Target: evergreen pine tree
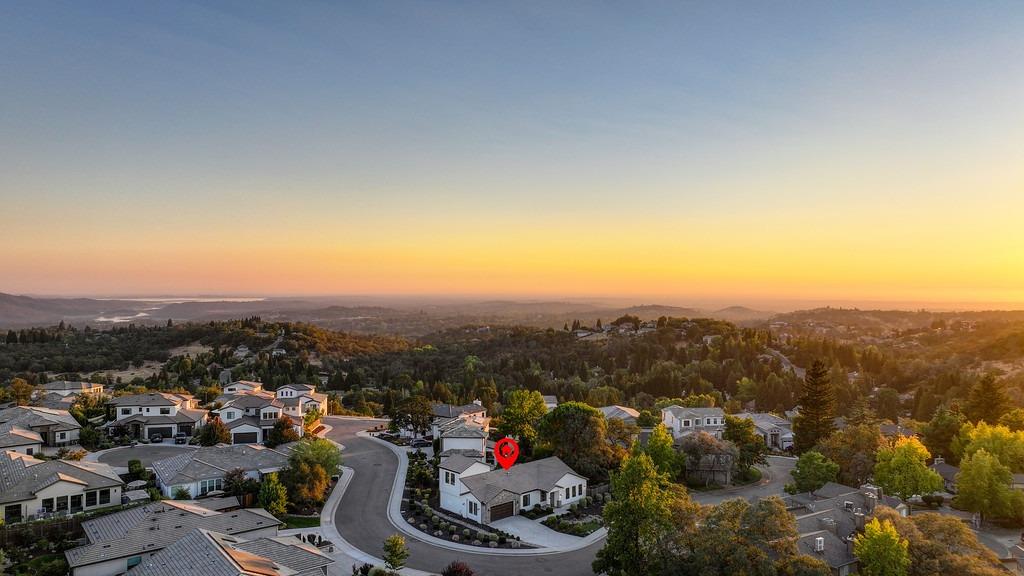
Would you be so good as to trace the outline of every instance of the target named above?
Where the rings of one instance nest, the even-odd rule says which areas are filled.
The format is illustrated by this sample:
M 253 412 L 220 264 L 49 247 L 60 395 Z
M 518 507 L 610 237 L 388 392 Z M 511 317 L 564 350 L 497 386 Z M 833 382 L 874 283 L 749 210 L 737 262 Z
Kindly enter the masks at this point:
M 828 368 L 821 360 L 815 360 L 806 373 L 801 397 L 799 414 L 794 423 L 795 449 L 801 453 L 814 447 L 817 443 L 830 435 L 834 430 L 834 392 Z
M 983 421 L 990 424 L 996 424 L 1001 416 L 1008 410 L 1009 400 L 1003 388 L 1002 383 L 998 382 L 992 374 L 983 377 L 971 390 L 967 402 L 966 411 L 970 420 L 975 422 Z

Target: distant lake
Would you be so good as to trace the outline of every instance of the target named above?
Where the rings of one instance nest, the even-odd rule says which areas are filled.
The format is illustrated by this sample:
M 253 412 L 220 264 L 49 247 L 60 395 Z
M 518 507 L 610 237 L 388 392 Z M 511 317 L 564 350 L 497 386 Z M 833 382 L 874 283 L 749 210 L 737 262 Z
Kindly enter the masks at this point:
M 109 317 L 103 316 L 97 317 L 94 321 L 98 322 L 121 323 L 130 321 L 149 316 L 149 314 L 144 312 L 140 312 L 132 316 L 115 316 Z

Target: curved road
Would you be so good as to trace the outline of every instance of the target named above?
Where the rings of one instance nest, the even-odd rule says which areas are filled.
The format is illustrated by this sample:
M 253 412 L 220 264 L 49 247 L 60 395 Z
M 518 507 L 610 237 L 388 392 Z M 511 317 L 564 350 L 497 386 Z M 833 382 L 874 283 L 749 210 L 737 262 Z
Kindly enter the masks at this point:
M 383 541 L 389 536 L 399 532 L 386 515 L 399 460 L 390 449 L 372 440 L 355 436 L 358 432 L 373 426 L 378 422 L 327 417 L 327 421 L 334 428 L 327 433 L 328 438 L 344 445 L 344 464 L 356 471 L 335 514 L 335 527 L 351 545 L 378 558 L 383 556 Z M 407 565 L 412 568 L 437 573 L 454 560 L 462 560 L 478 571 L 493 576 L 518 576 L 524 574 L 552 574 L 560 576 L 592 576 L 591 563 L 605 541 L 601 540 L 590 546 L 576 551 L 540 556 L 497 556 L 445 550 L 412 538 L 406 538 L 410 554 Z M 766 496 L 781 493 L 793 460 L 770 457 L 766 480 L 755 486 L 706 493 L 692 492 L 694 499 L 704 504 L 713 504 L 729 498 Z

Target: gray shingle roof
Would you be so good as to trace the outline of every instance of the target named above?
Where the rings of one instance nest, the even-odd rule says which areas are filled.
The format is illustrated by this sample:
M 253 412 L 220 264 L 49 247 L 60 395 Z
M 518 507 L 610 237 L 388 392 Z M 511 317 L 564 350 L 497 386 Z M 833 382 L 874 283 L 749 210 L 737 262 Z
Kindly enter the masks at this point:
M 474 459 L 465 455 L 456 453 L 441 460 L 439 467 L 460 474 L 468 469 L 474 464 L 480 463 L 479 460 Z
M 456 406 L 448 404 L 435 404 L 432 408 L 434 417 L 449 418 L 453 418 L 465 414 L 481 413 L 487 411 L 483 407 L 475 404 L 471 404 L 460 406 Z
M 34 431 L 18 426 L 11 422 L 0 424 L 0 448 L 7 448 L 37 444 L 41 444 L 43 440 L 40 434 Z
M 606 419 L 615 419 L 627 421 L 634 421 L 639 416 L 639 412 L 637 410 L 627 407 L 616 405 L 597 408 L 604 414 Z
M 549 491 L 555 487 L 556 482 L 566 474 L 572 474 L 582 478 L 557 457 L 551 457 L 513 466 L 509 470 L 497 469 L 490 472 L 470 476 L 461 479 L 463 483 L 480 502 L 487 503 L 504 491 L 520 494 L 536 490 Z
M 441 434 L 441 438 L 487 438 L 487 433 L 480 426 L 470 425 L 464 423 L 447 430 Z
M 193 482 L 204 479 L 221 478 L 230 470 L 240 468 L 247 471 L 285 468 L 287 464 L 294 442 L 278 446 L 272 449 L 264 446 L 245 444 L 222 445 L 185 451 L 173 457 L 153 462 L 152 466 L 162 484 L 173 485 Z
M 0 411 L 0 423 L 12 423 L 25 428 L 35 429 L 45 427 L 52 427 L 54 431 L 67 430 L 77 430 L 81 428 L 77 421 L 65 410 L 31 406 L 15 406 Z
M 248 576 L 254 574 L 269 576 L 298 576 L 306 574 L 323 574 L 323 568 L 333 563 L 333 559 L 294 537 L 262 538 L 250 540 L 202 529 L 197 529 L 190 532 L 180 540 L 149 558 L 129 572 L 129 576 Z
M 186 394 L 182 394 L 162 392 L 152 392 L 148 393 L 116 397 L 107 402 L 107 404 L 118 406 L 166 406 L 179 405 L 192 396 Z
M 696 408 L 684 407 L 676 405 L 672 405 L 663 409 L 670 412 L 677 418 L 710 417 L 719 417 L 724 418 L 724 412 L 722 408 L 717 408 L 713 407 L 709 408 Z
M 228 512 L 218 512 L 207 509 L 194 502 L 162 501 L 85 521 L 82 525 L 90 544 L 64 552 L 72 568 L 114 559 L 159 551 L 179 541 L 195 529 L 202 528 L 226 534 L 242 534 L 280 525 L 279 521 L 263 509 L 245 509 Z
M 54 381 L 41 384 L 38 387 L 44 390 L 57 391 L 80 391 L 90 390 L 96 386 L 100 386 L 99 384 L 77 381 Z
M 808 555 L 824 560 L 833 569 L 857 562 L 856 558 L 849 550 L 847 543 L 830 532 L 823 530 L 799 536 L 798 547 L 800 553 Z M 820 553 L 815 550 L 816 539 L 820 537 L 824 539 L 824 549 Z
M 931 468 L 936 472 L 947 482 L 955 482 L 956 476 L 959 472 L 959 467 L 943 462 L 932 464 Z
M 40 460 L 11 451 L 0 452 L 0 503 L 21 501 L 35 498 L 35 493 L 59 480 L 63 480 L 81 485 L 88 489 L 108 488 L 122 485 L 122 481 L 110 466 L 100 463 L 57 460 Z

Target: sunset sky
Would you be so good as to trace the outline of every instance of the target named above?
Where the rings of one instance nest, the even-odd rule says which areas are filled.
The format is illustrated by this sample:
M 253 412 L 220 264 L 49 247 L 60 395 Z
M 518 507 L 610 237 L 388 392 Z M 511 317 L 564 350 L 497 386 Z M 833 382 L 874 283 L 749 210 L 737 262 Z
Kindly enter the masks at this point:
M 31 2 L 0 3 L 0 292 L 30 294 L 135 295 L 176 294 L 445 294 L 549 297 L 602 296 L 695 299 L 1024 303 L 1024 3 L 778 2 L 553 3 L 549 2 Z

